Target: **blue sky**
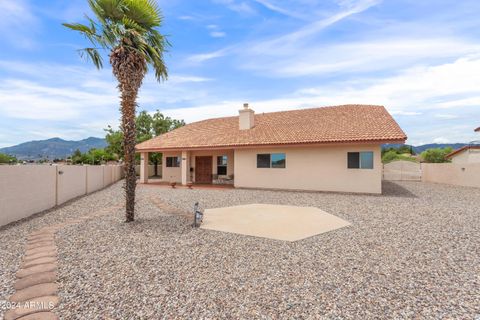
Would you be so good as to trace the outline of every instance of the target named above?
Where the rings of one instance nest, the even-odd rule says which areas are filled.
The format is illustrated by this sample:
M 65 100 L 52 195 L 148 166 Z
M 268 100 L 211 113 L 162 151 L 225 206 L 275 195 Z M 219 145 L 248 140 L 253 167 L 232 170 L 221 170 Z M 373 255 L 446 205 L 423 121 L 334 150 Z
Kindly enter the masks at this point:
M 409 136 L 408 142 L 416 145 L 433 142 L 466 142 L 480 138 L 473 131 L 480 123 L 480 0 L 449 1 L 385 0 L 197 0 L 158 0 L 165 17 L 162 32 L 168 35 L 172 46 L 166 56 L 170 77 L 166 83 L 157 83 L 151 74 L 146 77 L 139 99 L 140 108 L 150 111 L 159 109 L 166 115 L 190 122 L 212 117 L 235 115 L 244 102 L 248 102 L 256 112 L 264 112 L 350 103 L 385 105 Z M 79 22 L 88 11 L 86 0 L 0 0 L 0 44 L 0 148 L 27 141 L 58 137 L 75 140 L 93 136 L 104 137 L 103 129 L 109 124 L 117 126 L 119 117 L 116 84 L 108 65 L 101 72 L 79 58 L 75 50 L 87 45 L 86 40 L 61 26 L 61 22 Z

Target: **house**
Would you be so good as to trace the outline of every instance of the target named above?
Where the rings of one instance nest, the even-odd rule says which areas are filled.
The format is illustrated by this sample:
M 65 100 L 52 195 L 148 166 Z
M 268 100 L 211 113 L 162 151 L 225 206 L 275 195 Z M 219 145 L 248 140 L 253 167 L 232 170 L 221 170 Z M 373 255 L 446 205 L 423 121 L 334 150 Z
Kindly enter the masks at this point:
M 452 163 L 459 164 L 476 163 L 480 163 L 480 141 L 473 141 L 468 145 L 460 148 L 448 154 L 446 158 L 452 161 Z M 480 126 L 473 131 L 480 132 Z
M 198 184 L 223 183 L 230 183 L 239 188 L 256 188 L 344 192 L 381 193 L 382 168 L 381 157 L 381 145 L 387 143 L 404 143 L 407 137 L 399 126 L 383 106 L 363 105 L 346 105 L 257 114 L 246 104 L 237 116 L 210 119 L 192 123 L 137 145 L 136 150 L 142 155 L 140 183 L 148 183 L 148 165 L 146 160 L 150 152 L 163 152 L 162 168 L 164 181 L 175 181 L 184 185 L 191 181 Z

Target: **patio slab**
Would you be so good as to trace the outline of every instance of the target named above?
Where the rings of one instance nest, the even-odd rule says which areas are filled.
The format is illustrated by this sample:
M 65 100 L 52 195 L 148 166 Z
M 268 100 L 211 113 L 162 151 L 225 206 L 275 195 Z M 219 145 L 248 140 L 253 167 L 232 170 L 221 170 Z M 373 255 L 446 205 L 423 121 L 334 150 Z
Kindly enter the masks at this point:
M 313 207 L 304 207 L 266 204 L 252 204 L 236 206 L 210 209 L 205 209 L 204 218 L 201 228 L 206 229 L 266 238 L 287 241 L 296 241 L 316 235 L 348 226 L 349 222 L 335 216 L 317 208 Z

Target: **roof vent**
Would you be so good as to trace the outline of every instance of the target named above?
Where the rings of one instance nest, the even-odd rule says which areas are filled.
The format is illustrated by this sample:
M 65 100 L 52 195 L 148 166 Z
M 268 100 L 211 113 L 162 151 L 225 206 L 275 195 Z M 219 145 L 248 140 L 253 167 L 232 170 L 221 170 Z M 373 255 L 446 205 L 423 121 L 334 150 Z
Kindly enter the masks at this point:
M 239 111 L 239 126 L 240 130 L 246 130 L 250 129 L 254 127 L 254 116 L 255 112 L 251 109 L 249 107 L 248 103 L 244 103 L 243 105 L 243 109 Z

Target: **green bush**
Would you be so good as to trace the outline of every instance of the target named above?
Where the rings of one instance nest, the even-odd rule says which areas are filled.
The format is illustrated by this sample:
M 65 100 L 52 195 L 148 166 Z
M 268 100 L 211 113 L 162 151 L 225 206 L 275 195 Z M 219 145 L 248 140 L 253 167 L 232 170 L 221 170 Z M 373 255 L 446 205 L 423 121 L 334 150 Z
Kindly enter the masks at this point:
M 401 154 L 397 152 L 402 151 L 404 150 L 397 149 L 393 149 L 393 148 L 383 153 L 382 158 L 382 162 L 384 163 L 388 163 L 393 161 L 402 160 L 417 162 L 417 160 L 409 155 L 410 154 Z
M 441 163 L 450 162 L 450 161 L 446 159 L 446 156 L 454 150 L 450 147 L 445 147 L 447 148 L 434 148 L 428 149 L 421 153 L 421 156 L 424 161 L 430 163 Z
M 10 164 L 17 163 L 17 159 L 14 157 L 6 154 L 0 153 L 0 164 Z

